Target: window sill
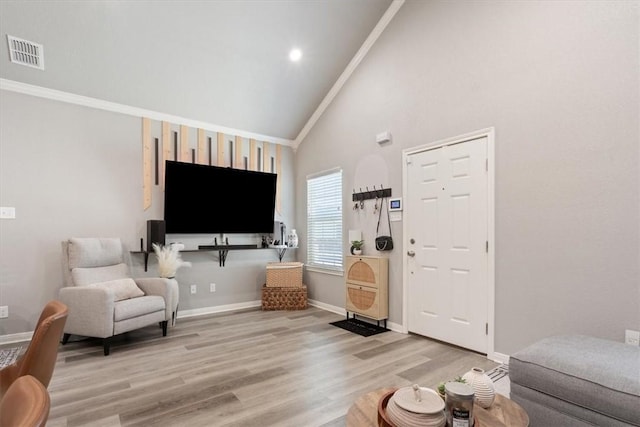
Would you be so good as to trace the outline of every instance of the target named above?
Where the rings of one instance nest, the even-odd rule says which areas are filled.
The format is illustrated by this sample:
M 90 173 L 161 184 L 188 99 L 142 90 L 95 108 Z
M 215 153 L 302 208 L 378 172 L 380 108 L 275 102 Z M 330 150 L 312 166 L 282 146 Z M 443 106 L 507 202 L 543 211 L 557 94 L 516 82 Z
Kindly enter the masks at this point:
M 344 276 L 344 272 L 342 269 L 336 270 L 338 269 L 331 269 L 314 266 L 311 266 L 307 264 L 305 267 L 306 271 L 311 272 L 321 273 L 330 275 L 339 276 Z

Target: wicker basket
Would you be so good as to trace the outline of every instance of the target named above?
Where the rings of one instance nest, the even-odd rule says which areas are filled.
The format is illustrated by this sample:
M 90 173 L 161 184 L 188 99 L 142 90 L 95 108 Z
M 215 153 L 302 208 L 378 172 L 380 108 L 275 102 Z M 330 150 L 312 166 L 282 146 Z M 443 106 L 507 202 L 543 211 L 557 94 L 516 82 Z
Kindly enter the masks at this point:
M 276 262 L 272 263 L 268 263 L 266 269 L 266 287 L 302 287 L 303 266 L 303 262 Z
M 262 289 L 262 310 L 303 310 L 307 308 L 307 288 L 304 284 L 300 287 L 268 287 L 265 285 Z

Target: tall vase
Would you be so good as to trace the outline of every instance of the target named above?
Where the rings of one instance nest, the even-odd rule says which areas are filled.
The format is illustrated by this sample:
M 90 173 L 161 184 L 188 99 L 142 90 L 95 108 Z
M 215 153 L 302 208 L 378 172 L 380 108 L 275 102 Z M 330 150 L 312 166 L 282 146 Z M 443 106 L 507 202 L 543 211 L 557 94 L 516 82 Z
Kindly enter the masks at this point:
M 481 407 L 486 409 L 491 406 L 495 398 L 495 387 L 493 381 L 488 376 L 483 369 L 474 367 L 462 376 L 466 383 L 471 386 L 474 391 L 475 400 Z
M 288 246 L 290 247 L 297 248 L 298 246 L 298 236 L 295 229 L 292 229 L 288 239 Z

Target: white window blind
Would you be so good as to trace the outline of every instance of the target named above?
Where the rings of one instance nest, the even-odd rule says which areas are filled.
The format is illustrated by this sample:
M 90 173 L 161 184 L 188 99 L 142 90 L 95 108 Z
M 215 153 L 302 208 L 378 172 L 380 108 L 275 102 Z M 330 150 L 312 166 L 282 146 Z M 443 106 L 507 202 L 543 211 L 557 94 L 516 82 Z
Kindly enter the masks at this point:
M 307 178 L 307 265 L 311 267 L 341 271 L 343 263 L 342 244 L 342 171 L 333 170 L 326 173 Z

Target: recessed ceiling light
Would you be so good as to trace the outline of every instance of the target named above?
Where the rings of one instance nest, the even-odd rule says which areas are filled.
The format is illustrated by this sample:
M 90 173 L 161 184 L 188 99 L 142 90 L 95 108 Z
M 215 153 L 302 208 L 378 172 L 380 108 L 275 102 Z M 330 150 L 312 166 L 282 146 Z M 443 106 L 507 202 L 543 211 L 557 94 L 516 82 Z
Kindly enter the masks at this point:
M 302 55 L 302 53 L 300 49 L 295 48 L 291 50 L 289 54 L 289 57 L 291 61 L 295 62 L 299 61 Z

